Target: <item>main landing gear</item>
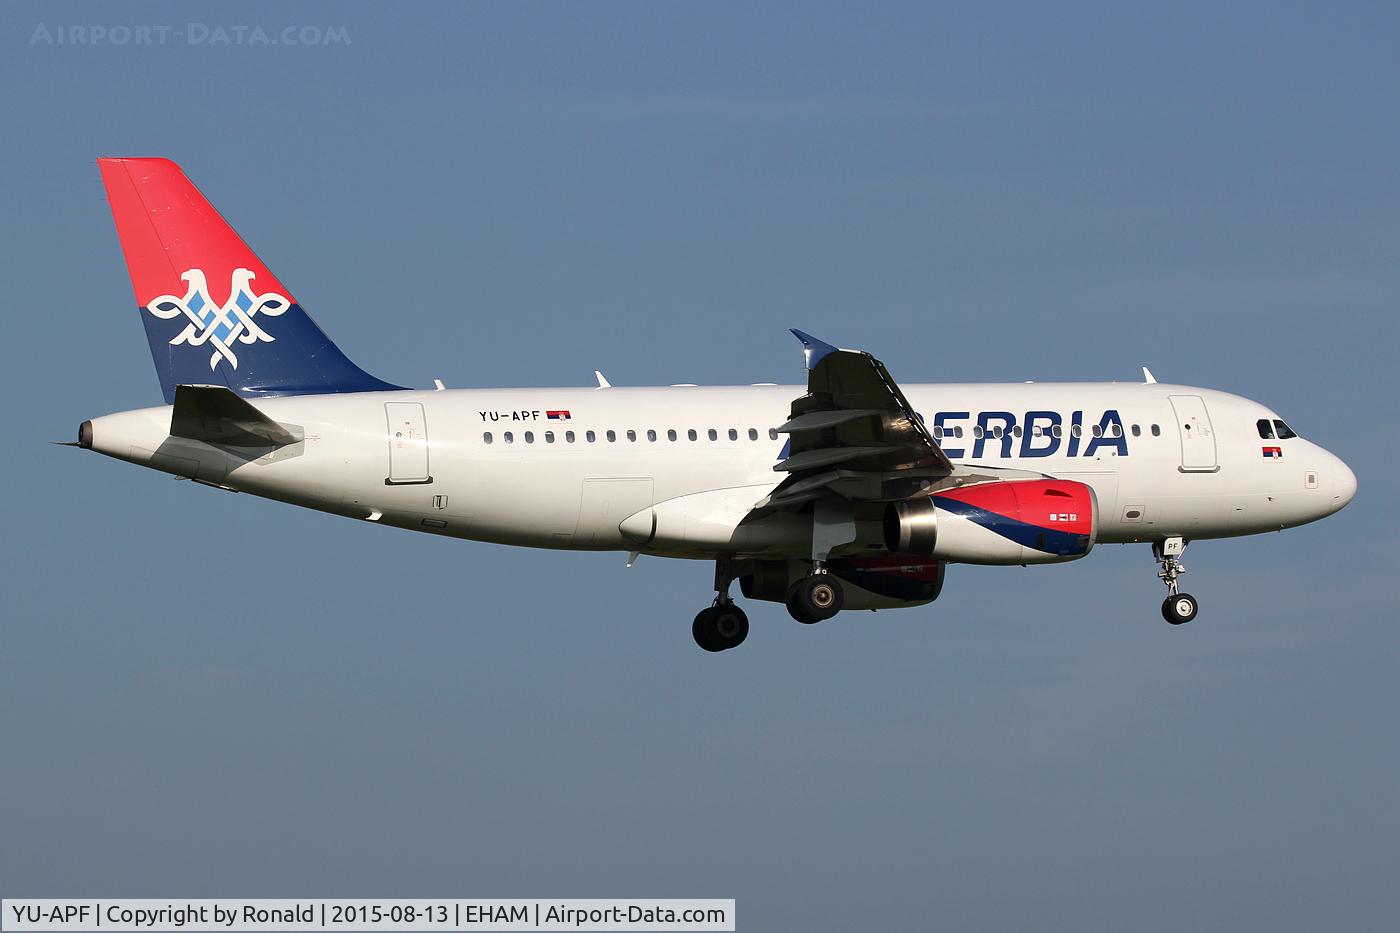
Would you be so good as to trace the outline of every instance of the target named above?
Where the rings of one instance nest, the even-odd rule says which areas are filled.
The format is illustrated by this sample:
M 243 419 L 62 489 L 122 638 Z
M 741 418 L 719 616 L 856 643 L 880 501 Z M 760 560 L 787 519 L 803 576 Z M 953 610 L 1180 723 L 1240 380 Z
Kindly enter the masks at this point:
M 734 578 L 731 563 L 728 559 L 718 559 L 716 563 L 715 585 L 716 595 L 713 604 L 696 615 L 692 627 L 692 634 L 697 644 L 706 651 L 719 652 L 737 647 L 746 639 L 749 628 L 748 616 L 730 599 L 729 590 Z
M 1197 616 L 1198 606 L 1196 599 L 1191 595 L 1178 592 L 1177 578 L 1186 571 L 1179 558 L 1187 545 L 1183 537 L 1175 536 L 1153 544 L 1154 559 L 1163 567 L 1158 575 L 1167 587 L 1169 595 L 1162 604 L 1162 616 L 1169 624 L 1178 625 L 1189 622 Z
M 747 616 L 732 600 L 729 591 L 737 572 L 752 573 L 750 564 L 722 558 L 716 561 L 715 580 L 716 595 L 712 604 L 696 615 L 692 625 L 692 634 L 699 647 L 710 652 L 721 652 L 738 646 L 746 639 L 749 628 Z M 814 572 L 797 579 L 787 590 L 786 605 L 793 618 L 802 623 L 810 624 L 829 619 L 842 609 L 844 602 L 842 584 L 836 576 L 828 573 L 821 562 L 814 562 Z M 777 594 L 773 593 L 758 598 L 774 599 Z
M 827 572 L 821 562 L 816 562 L 812 574 L 800 578 L 791 586 L 786 599 L 786 606 L 791 616 L 800 623 L 812 624 L 829 619 L 840 611 L 844 602 L 844 594 L 839 580 Z

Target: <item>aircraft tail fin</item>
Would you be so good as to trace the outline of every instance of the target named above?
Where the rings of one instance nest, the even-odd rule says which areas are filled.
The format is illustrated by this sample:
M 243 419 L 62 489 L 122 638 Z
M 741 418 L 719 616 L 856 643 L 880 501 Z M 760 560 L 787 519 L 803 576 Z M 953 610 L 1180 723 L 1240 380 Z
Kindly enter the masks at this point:
M 166 402 L 174 403 L 177 385 L 216 383 L 243 397 L 391 390 L 399 388 L 367 374 L 346 357 L 172 161 L 160 158 L 99 158 L 98 164 Z

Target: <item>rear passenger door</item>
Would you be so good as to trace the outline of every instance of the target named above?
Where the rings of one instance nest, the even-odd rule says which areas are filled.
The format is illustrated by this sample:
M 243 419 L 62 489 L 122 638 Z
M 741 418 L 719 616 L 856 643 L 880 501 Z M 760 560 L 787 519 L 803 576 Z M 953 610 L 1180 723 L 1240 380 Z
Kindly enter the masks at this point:
M 386 403 L 385 407 L 388 430 L 389 454 L 389 474 L 385 481 L 386 485 L 413 484 L 425 484 L 433 482 L 429 470 L 429 454 L 424 407 L 420 402 L 407 403 Z

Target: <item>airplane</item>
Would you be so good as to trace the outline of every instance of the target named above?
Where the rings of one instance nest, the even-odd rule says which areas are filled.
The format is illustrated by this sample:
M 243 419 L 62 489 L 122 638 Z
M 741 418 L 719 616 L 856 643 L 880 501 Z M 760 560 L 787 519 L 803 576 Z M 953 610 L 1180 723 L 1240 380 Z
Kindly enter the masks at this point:
M 102 158 L 97 161 L 166 404 L 82 421 L 76 446 L 200 483 L 394 528 L 505 545 L 645 555 L 714 562 L 714 598 L 692 620 L 692 638 L 707 652 L 730 650 L 745 641 L 750 623 L 730 594 L 735 581 L 746 598 L 783 603 L 798 623 L 820 623 L 842 611 L 910 608 L 937 600 L 949 564 L 1022 566 L 1079 560 L 1100 543 L 1148 543 L 1167 591 L 1161 615 L 1176 626 L 1197 616 L 1198 600 L 1178 588 L 1188 541 L 1273 532 L 1322 519 L 1349 504 L 1357 479 L 1342 459 L 1298 435 L 1274 410 L 1247 398 L 1207 388 L 1159 383 L 1144 366 L 1142 383 L 897 384 L 881 361 L 864 351 L 841 349 L 800 331 L 807 385 L 620 387 L 599 374 L 594 388 L 408 389 L 373 377 L 349 360 L 172 161 L 159 158 Z

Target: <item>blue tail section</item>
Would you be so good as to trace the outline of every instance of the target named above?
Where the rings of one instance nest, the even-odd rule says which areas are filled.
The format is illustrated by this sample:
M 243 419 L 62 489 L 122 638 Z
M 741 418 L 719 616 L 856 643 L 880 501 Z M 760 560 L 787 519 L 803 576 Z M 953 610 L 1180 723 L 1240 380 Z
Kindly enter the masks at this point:
M 162 159 L 99 159 L 98 162 L 166 403 L 173 403 L 178 385 L 223 385 L 244 397 L 392 390 L 402 388 L 372 377 L 346 357 L 172 161 Z

